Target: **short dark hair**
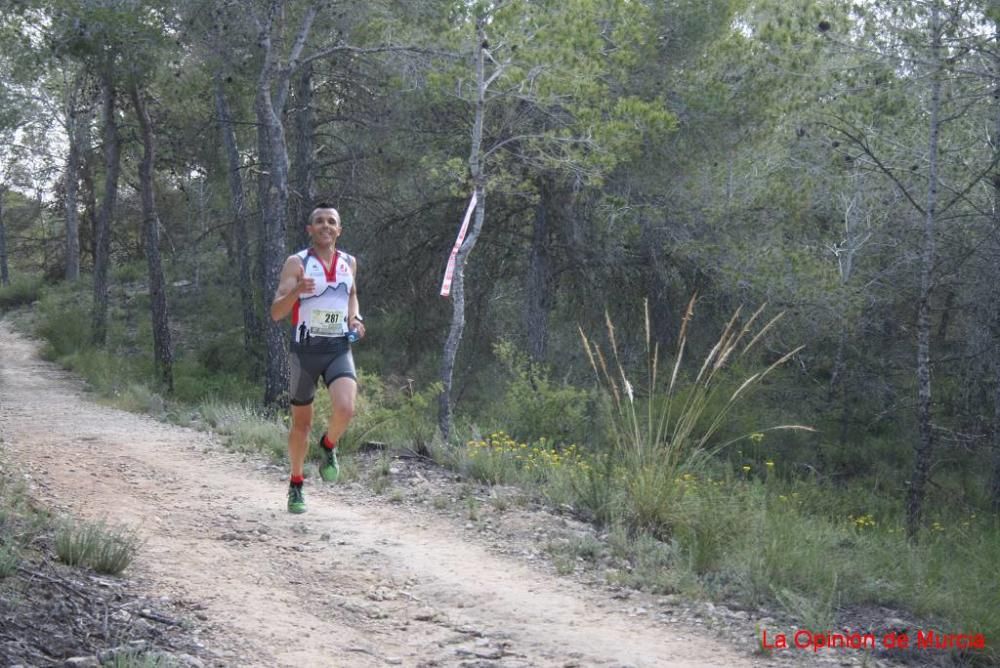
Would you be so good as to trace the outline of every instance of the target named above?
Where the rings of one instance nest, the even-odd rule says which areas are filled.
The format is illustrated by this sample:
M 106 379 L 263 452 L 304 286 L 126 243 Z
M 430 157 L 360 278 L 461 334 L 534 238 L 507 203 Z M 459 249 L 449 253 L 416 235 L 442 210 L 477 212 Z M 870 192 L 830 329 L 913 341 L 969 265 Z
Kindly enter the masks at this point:
M 328 209 L 333 210 L 339 225 L 341 220 L 339 212 L 334 206 L 325 200 L 320 200 L 315 203 L 310 212 L 308 219 L 308 224 L 312 224 L 315 211 L 321 209 Z

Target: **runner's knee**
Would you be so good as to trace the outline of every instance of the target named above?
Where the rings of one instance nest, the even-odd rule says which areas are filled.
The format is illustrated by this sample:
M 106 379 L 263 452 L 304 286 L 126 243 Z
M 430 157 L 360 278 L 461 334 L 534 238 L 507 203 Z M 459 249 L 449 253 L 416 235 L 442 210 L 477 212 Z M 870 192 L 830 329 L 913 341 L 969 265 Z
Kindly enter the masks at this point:
M 353 418 L 355 414 L 355 402 L 353 398 L 341 398 L 334 403 L 333 410 L 341 420 L 349 420 Z
M 307 407 L 293 407 L 292 412 L 290 430 L 298 435 L 307 434 L 310 432 L 312 424 L 312 411 L 306 409 L 311 409 L 311 405 Z

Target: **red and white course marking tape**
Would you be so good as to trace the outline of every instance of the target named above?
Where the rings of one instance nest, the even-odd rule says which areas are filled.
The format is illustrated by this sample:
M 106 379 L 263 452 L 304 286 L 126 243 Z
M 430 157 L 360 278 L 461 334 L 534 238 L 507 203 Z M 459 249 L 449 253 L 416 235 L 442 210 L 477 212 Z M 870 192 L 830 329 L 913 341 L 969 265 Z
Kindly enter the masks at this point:
M 477 201 L 476 193 L 474 192 L 469 203 L 464 219 L 448 261 L 440 293 L 443 298 L 449 296 L 456 263 L 456 258 L 459 251 L 464 240 L 471 217 L 476 205 Z

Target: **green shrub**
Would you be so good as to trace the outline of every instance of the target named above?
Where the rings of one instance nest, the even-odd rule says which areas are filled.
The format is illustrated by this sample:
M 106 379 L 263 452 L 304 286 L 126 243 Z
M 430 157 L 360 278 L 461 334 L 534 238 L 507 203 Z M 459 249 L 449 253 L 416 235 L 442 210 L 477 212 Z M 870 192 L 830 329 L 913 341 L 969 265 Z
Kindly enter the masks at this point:
M 19 276 L 5 286 L 0 287 L 0 310 L 8 310 L 23 306 L 29 305 L 38 300 L 40 297 L 44 281 L 43 277 L 27 276 Z
M 110 267 L 111 281 L 118 284 L 142 282 L 148 280 L 148 267 L 146 263 L 141 261 L 125 262 L 113 262 Z
M 128 383 L 115 397 L 115 405 L 125 410 L 159 417 L 164 415 L 167 410 L 166 402 L 162 396 L 151 389 L 146 385 L 135 383 Z
M 168 656 L 155 652 L 147 652 L 139 650 L 129 650 L 125 651 L 115 652 L 111 657 L 105 660 L 101 664 L 102 668 L 170 668 L 176 664 L 170 660 Z
M 690 569 L 698 574 L 704 574 L 718 570 L 721 563 L 733 545 L 745 533 L 749 514 L 756 503 L 756 497 L 763 497 L 763 491 L 758 485 L 735 486 L 730 480 L 699 479 L 690 474 L 684 474 L 680 481 L 673 481 L 676 491 L 668 522 L 683 553 L 687 556 Z
M 15 573 L 20 562 L 20 555 L 17 549 L 10 545 L 0 545 L 0 579 L 5 578 Z
M 633 534 L 628 528 L 618 524 L 609 534 L 608 543 L 613 555 L 620 561 L 628 564 L 627 568 L 614 571 L 608 574 L 608 579 L 613 583 L 623 584 L 641 590 L 656 594 L 666 594 L 681 593 L 694 596 L 702 596 L 703 590 L 696 576 L 688 567 L 677 543 L 661 541 L 646 533 Z
M 569 476 L 556 478 L 553 482 L 556 489 L 561 492 L 563 479 L 571 493 L 569 501 L 562 501 L 575 508 L 586 517 L 601 526 L 607 526 L 620 517 L 623 506 L 620 481 L 621 471 L 612 456 L 607 453 L 601 453 L 591 458 L 590 465 L 571 472 Z
M 436 399 L 441 389 L 441 383 L 436 382 L 418 390 L 410 379 L 395 379 L 391 383 L 363 370 L 359 374 L 359 388 L 356 407 L 356 415 L 341 441 L 341 446 L 349 453 L 366 441 L 376 441 L 388 444 L 395 448 L 406 449 L 423 454 L 427 454 L 437 433 L 436 410 Z M 316 440 L 325 431 L 329 414 L 329 402 L 325 400 L 317 403 L 313 432 Z
M 273 461 L 279 461 L 287 456 L 287 416 L 277 419 L 256 408 L 246 404 L 225 403 L 216 401 L 208 401 L 200 406 L 199 411 L 207 423 L 217 432 L 225 436 L 227 446 L 239 451 L 261 453 L 268 455 Z
M 83 349 L 89 344 L 91 321 L 91 295 L 81 286 L 61 286 L 60 289 L 47 291 L 40 300 L 36 308 L 36 317 L 35 334 L 46 343 L 42 352 L 51 359 L 57 359 Z
M 565 384 L 558 384 L 551 380 L 548 368 L 531 360 L 525 352 L 509 341 L 504 341 L 494 345 L 494 353 L 510 374 L 510 382 L 497 409 L 497 422 L 506 425 L 511 433 L 520 440 L 533 441 L 543 438 L 562 444 L 588 444 L 596 436 L 602 435 L 605 430 L 597 421 L 601 414 L 594 404 L 597 400 L 588 391 Z

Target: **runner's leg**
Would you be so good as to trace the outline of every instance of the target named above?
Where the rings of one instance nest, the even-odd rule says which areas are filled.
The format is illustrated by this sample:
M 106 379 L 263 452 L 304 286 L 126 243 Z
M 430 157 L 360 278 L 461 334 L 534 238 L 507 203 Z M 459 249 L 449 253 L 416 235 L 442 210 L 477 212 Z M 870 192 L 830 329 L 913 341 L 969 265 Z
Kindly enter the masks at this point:
M 336 379 L 330 384 L 328 389 L 331 400 L 331 412 L 327 432 L 327 437 L 330 442 L 337 443 L 347 428 L 355 413 L 355 408 L 357 389 L 357 382 L 352 378 L 345 375 Z
M 312 424 L 313 408 L 311 403 L 303 406 L 291 405 L 291 424 L 288 436 L 288 451 L 292 477 L 297 479 L 304 475 L 304 464 L 308 450 L 308 440 Z

